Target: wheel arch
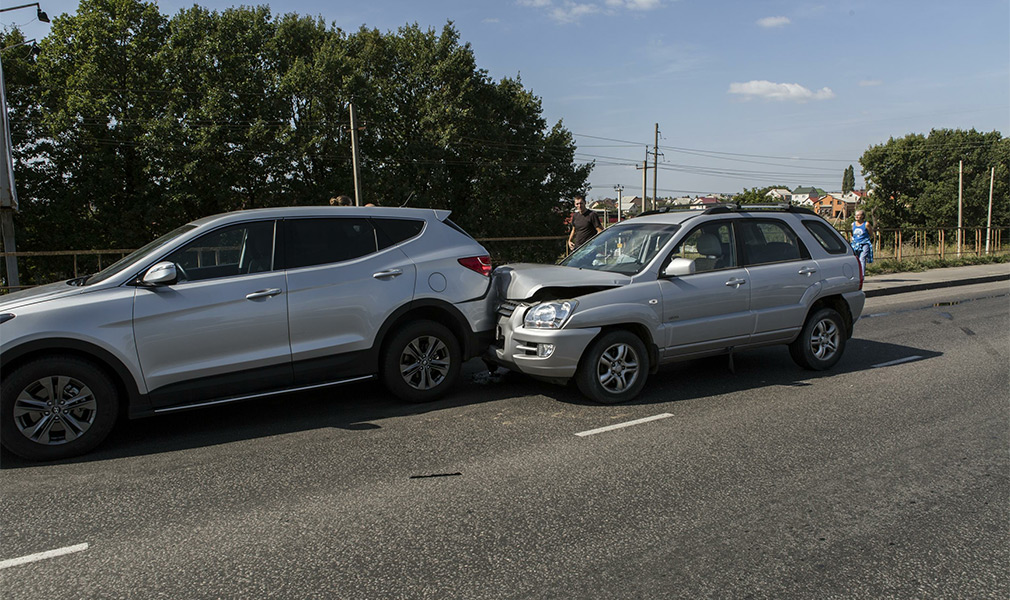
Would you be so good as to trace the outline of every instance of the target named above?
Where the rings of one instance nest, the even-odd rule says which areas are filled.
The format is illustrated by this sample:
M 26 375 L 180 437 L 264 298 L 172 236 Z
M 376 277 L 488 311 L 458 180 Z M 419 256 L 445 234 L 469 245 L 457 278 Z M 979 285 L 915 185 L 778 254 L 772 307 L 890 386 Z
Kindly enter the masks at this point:
M 140 392 L 132 375 L 127 366 L 110 352 L 94 344 L 71 338 L 48 338 L 43 340 L 32 341 L 4 351 L 0 359 L 0 372 L 7 373 L 23 364 L 43 357 L 57 355 L 73 356 L 89 362 L 99 368 L 110 378 L 123 400 L 120 404 L 120 416 L 134 417 L 145 410 L 144 395 Z
M 658 371 L 659 365 L 659 350 L 653 339 L 652 332 L 647 326 L 640 323 L 633 322 L 605 325 L 599 332 L 589 343 L 590 345 L 603 336 L 613 331 L 627 331 L 635 335 L 640 339 L 647 349 L 649 362 L 649 373 L 654 374 Z M 580 358 L 580 367 L 584 359 L 585 352 Z
M 833 295 L 820 298 L 812 304 L 808 311 L 804 321 L 812 314 L 823 308 L 830 308 L 836 311 L 840 315 L 845 326 L 845 331 L 846 339 L 850 339 L 853 335 L 854 325 L 852 313 L 847 301 L 841 295 Z
M 475 356 L 475 352 L 479 352 L 479 343 L 464 316 L 456 307 L 445 301 L 434 299 L 426 299 L 412 302 L 399 308 L 390 315 L 380 328 L 376 337 L 379 361 L 384 354 L 385 349 L 392 332 L 405 323 L 418 320 L 429 320 L 437 322 L 448 328 L 459 342 L 464 361 Z

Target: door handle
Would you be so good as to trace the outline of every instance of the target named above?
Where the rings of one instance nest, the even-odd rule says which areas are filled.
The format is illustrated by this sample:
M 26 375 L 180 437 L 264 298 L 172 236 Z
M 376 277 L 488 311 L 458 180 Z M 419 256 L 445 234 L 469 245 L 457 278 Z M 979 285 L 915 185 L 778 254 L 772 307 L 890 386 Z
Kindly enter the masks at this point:
M 379 279 L 386 278 L 390 278 L 398 276 L 402 274 L 402 270 L 394 268 L 374 273 L 373 278 Z
M 253 300 L 266 297 L 270 297 L 275 296 L 281 293 L 281 289 L 277 288 L 271 288 L 250 293 L 245 296 L 247 300 Z
M 746 279 L 732 278 L 725 283 L 726 286 L 738 287 L 746 283 Z
M 799 274 L 804 275 L 809 275 L 813 274 L 817 272 L 817 269 L 813 267 L 804 267 L 798 271 Z

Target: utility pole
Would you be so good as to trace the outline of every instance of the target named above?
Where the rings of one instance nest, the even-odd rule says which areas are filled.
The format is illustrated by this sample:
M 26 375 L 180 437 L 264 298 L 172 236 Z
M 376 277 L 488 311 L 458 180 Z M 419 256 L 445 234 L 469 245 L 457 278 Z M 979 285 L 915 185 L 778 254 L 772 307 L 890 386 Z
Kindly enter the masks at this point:
M 620 223 L 622 216 L 622 210 L 623 198 L 622 194 L 624 186 L 620 184 L 614 186 L 615 192 L 616 190 L 618 194 L 617 207 L 617 222 Z
M 13 155 L 2 66 L 0 63 L 0 143 L 3 147 L 0 151 L 0 237 L 2 237 L 3 250 L 7 254 L 5 262 L 6 272 L 6 285 L 9 291 L 16 291 L 20 285 L 16 253 L 15 233 L 13 217 L 19 210 L 19 205 L 14 178 Z M 37 10 L 37 19 L 43 23 L 50 23 L 50 18 L 41 8 L 39 1 L 25 4 L 0 8 L 1 13 L 34 6 Z M 30 43 L 34 46 L 34 39 Z
M 645 154 L 645 158 L 642 169 L 643 171 L 643 179 L 642 183 L 643 187 L 642 204 L 642 212 L 646 212 L 647 192 L 647 173 L 649 168 L 648 163 L 649 148 L 646 145 Z
M 362 206 L 361 189 L 359 170 L 359 158 L 357 134 L 357 127 L 353 102 L 349 106 L 352 152 L 353 174 L 353 178 L 355 197 L 355 206 Z
M 986 244 L 985 251 L 987 256 L 990 251 L 991 225 L 991 219 L 993 195 L 994 177 L 995 168 L 993 167 L 991 171 L 990 190 L 989 196 L 988 213 L 987 223 Z
M 658 163 L 658 157 L 659 155 L 658 148 L 659 126 L 657 122 L 655 125 L 654 149 L 653 156 L 654 160 L 653 167 L 653 208 L 655 209 L 658 198 L 657 191 Z
M 959 162 L 959 182 L 958 205 L 958 219 L 957 242 L 957 255 L 960 259 L 962 252 L 962 210 L 963 188 L 963 160 Z

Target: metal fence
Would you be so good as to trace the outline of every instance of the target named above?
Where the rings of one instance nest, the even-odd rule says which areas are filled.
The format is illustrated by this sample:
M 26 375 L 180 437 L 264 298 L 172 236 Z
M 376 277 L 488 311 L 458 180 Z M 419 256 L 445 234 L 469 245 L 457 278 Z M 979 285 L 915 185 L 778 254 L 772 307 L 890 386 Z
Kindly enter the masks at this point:
M 1003 243 L 1008 227 L 990 228 L 919 228 L 883 229 L 874 232 L 875 259 L 916 260 L 935 258 L 950 259 L 962 256 L 982 256 L 988 254 L 1007 254 L 1010 250 L 1010 243 Z M 6 276 L 0 282 L 0 294 L 7 292 L 94 273 L 130 253 L 131 249 L 108 249 L 104 250 L 72 250 L 37 252 L 0 252 L 0 259 L 9 256 L 17 257 L 24 285 L 14 287 L 6 286 Z M 553 263 L 565 255 L 567 236 L 536 236 L 532 237 L 506 237 L 477 239 L 490 251 L 495 265 L 518 262 Z M 843 231 L 845 237 L 850 238 L 852 233 Z

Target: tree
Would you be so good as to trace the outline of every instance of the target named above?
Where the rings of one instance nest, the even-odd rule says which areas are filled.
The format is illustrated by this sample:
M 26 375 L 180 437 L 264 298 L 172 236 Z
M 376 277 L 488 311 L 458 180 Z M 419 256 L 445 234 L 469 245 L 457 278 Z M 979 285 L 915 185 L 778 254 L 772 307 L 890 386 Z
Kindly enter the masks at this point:
M 361 172 L 366 202 L 451 209 L 454 220 L 475 235 L 561 235 L 564 231 L 560 202 L 585 186 L 593 164 L 575 164 L 573 135 L 559 122 L 552 126 L 544 120 L 541 102 L 516 79 L 491 80 L 450 21 L 440 32 L 407 25 L 392 33 L 364 28 L 350 35 L 317 19 L 290 14 L 275 18 L 266 6 L 231 8 L 218 13 L 195 5 L 167 19 L 153 3 L 136 0 L 81 0 L 77 14 L 56 18 L 36 60 L 6 55 L 19 190 L 23 196 L 18 247 L 29 250 L 136 247 L 181 223 L 216 212 L 278 205 L 323 204 L 331 196 L 353 190 L 347 107 L 352 101 L 360 118 Z M 16 29 L 0 38 L 5 45 L 23 41 Z
M 844 170 L 842 182 L 842 193 L 847 194 L 854 190 L 855 184 L 854 169 L 852 165 L 850 165 Z
M 930 135 L 912 134 L 869 148 L 860 160 L 864 174 L 873 193 L 867 203 L 868 211 L 882 228 L 908 226 L 951 227 L 957 225 L 958 203 L 958 176 L 959 160 L 964 163 L 963 218 L 964 226 L 982 226 L 986 224 L 991 169 L 995 167 L 993 225 L 1005 226 L 1010 220 L 1010 209 L 1006 200 L 1010 194 L 1010 139 L 1003 138 L 999 132 L 981 133 L 975 130 L 931 130 Z
M 753 187 L 748 190 L 745 188 L 741 193 L 737 194 L 733 197 L 733 201 L 742 204 L 768 204 L 774 200 L 767 195 L 770 190 L 775 189 L 790 189 L 786 186 L 782 185 L 775 185 L 761 188 Z

